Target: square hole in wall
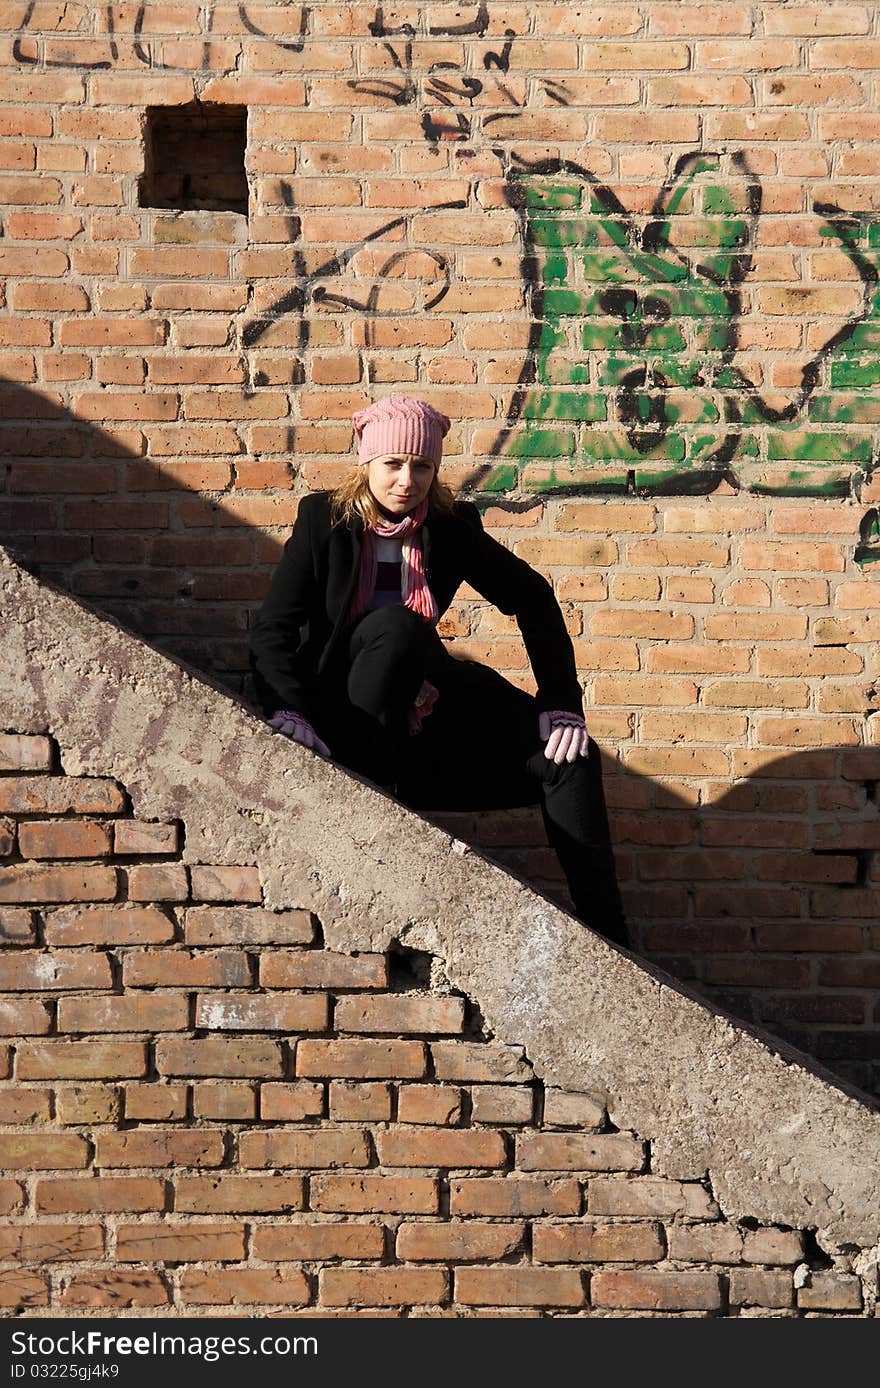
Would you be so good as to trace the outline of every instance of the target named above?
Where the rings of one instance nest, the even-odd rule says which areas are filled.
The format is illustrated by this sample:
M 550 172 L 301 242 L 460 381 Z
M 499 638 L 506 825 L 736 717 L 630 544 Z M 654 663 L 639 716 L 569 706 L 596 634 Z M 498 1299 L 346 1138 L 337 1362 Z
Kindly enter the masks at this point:
M 151 107 L 146 108 L 144 173 L 139 182 L 139 206 L 176 210 L 231 211 L 248 215 L 248 191 L 245 163 L 247 128 L 247 106 L 192 103 L 187 105 Z

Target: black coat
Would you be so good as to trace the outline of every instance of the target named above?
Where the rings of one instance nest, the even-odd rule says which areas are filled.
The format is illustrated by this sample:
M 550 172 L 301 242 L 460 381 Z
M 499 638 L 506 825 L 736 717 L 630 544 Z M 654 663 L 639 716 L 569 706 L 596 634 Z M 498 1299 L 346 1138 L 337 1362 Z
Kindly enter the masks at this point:
M 329 492 L 319 492 L 302 498 L 294 527 L 251 631 L 251 659 L 257 693 L 266 717 L 281 708 L 295 710 L 315 722 L 321 703 L 321 684 L 331 678 L 358 579 L 363 529 L 360 519 L 331 525 Z M 506 614 L 516 618 L 536 678 L 538 708 L 582 712 L 582 693 L 577 679 L 573 648 L 559 605 L 547 580 L 485 532 L 479 512 L 471 502 L 457 501 L 451 513 L 431 511 L 421 530 L 426 577 L 441 617 L 464 581 Z

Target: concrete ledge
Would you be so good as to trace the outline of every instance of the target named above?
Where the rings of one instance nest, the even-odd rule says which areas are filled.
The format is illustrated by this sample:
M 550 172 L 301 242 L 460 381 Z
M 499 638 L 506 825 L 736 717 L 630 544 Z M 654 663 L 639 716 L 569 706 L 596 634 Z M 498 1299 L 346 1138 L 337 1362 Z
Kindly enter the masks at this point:
M 187 863 L 258 864 L 268 904 L 277 909 L 303 907 L 318 913 L 331 948 L 380 951 L 395 939 L 439 955 L 450 982 L 475 1000 L 498 1040 L 522 1045 L 545 1084 L 603 1094 L 614 1124 L 653 1141 L 656 1171 L 681 1180 L 708 1177 L 725 1216 L 816 1229 L 824 1246 L 873 1245 L 880 1237 L 880 1114 L 866 1099 L 841 1087 L 805 1056 L 708 1008 L 663 974 L 616 950 L 494 865 L 357 779 L 274 734 L 235 701 L 101 616 L 37 581 L 0 549 L 0 729 L 50 734 L 58 740 L 66 772 L 116 777 L 129 788 L 138 817 L 185 822 Z

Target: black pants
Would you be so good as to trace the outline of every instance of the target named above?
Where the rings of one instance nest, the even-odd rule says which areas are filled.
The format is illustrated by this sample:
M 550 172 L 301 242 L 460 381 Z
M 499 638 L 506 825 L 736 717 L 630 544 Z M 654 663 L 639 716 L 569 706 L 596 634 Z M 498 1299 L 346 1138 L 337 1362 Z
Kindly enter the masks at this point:
M 364 615 L 350 631 L 342 660 L 323 685 L 317 728 L 335 760 L 377 782 L 415 810 L 482 810 L 541 804 L 548 840 L 559 858 L 579 919 L 615 942 L 626 946 L 628 938 L 611 850 L 598 747 L 590 740 L 589 756 L 558 765 L 547 758 L 538 731 L 539 710 L 535 699 L 483 665 L 450 657 L 432 626 L 402 606 L 389 606 Z M 409 735 L 408 713 L 425 678 L 439 689 L 439 699 L 416 736 Z

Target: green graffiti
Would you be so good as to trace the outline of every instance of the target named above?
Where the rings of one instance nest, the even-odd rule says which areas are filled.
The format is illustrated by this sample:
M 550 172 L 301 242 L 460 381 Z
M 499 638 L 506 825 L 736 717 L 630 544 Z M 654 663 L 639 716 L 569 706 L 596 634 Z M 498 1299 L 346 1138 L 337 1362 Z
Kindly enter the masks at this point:
M 523 490 L 614 490 L 623 476 L 630 492 L 699 494 L 712 490 L 721 480 L 763 494 L 848 495 L 873 468 L 879 454 L 873 438 L 880 408 L 868 393 L 880 382 L 880 222 L 817 205 L 824 235 L 831 238 L 859 273 L 860 310 L 829 323 L 827 341 L 803 367 L 801 383 L 781 407 L 750 377 L 741 359 L 742 326 L 749 321 L 756 286 L 743 284 L 752 268 L 762 191 L 740 155 L 686 155 L 648 213 L 631 214 L 580 166 L 559 159 L 511 173 L 509 197 L 519 217 L 533 318 L 528 357 L 506 421 L 491 450 L 500 459 L 478 486 L 495 491 L 510 474 L 510 459 L 522 460 L 516 481 Z M 556 459 L 557 466 L 528 471 L 527 459 Z M 796 313 L 802 288 L 794 288 L 791 313 Z

